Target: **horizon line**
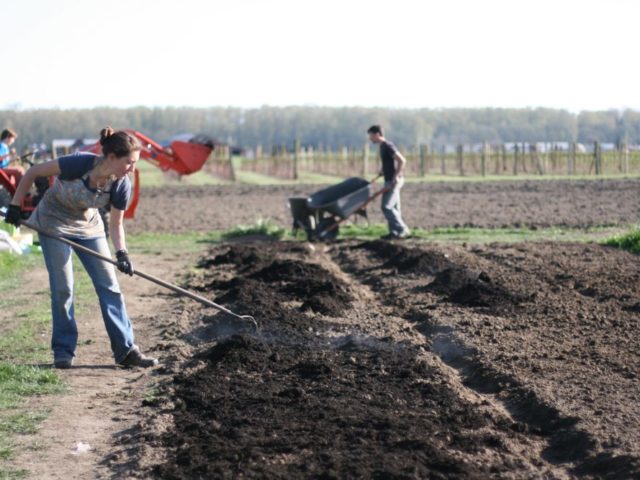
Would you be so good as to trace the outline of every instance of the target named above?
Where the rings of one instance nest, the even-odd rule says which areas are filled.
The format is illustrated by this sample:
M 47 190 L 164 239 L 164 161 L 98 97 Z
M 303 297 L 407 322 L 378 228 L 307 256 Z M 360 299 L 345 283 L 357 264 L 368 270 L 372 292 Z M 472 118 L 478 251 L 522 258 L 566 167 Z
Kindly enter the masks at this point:
M 414 107 L 402 106 L 374 105 L 370 106 L 360 105 L 332 105 L 296 103 L 292 104 L 264 104 L 257 106 L 244 106 L 229 104 L 225 105 L 221 104 L 216 105 L 198 106 L 186 104 L 180 105 L 148 105 L 142 104 L 126 106 L 101 105 L 85 106 L 24 106 L 18 103 L 9 103 L 0 107 L 0 111 L 29 112 L 27 111 L 50 110 L 68 111 L 77 110 L 95 110 L 102 109 L 125 110 L 141 108 L 150 109 L 192 109 L 196 110 L 217 109 L 258 110 L 269 108 L 281 109 L 294 108 L 343 109 L 396 110 L 408 110 L 413 111 L 422 110 L 433 111 L 458 110 L 550 110 L 566 112 L 573 114 L 579 114 L 585 112 L 625 112 L 629 111 L 640 112 L 640 107 L 633 107 L 629 106 L 619 107 L 597 108 L 593 109 L 585 108 L 576 110 L 565 107 L 535 106 L 508 107 L 502 106 L 439 106 L 435 107 L 419 106 Z

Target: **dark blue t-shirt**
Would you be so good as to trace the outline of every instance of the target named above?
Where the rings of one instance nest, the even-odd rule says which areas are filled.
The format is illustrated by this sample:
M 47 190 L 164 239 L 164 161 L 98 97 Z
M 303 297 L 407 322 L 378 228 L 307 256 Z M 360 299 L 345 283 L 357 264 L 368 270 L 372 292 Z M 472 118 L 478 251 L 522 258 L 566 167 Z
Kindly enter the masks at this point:
M 58 161 L 61 172 L 58 176 L 61 180 L 75 180 L 83 177 L 94 168 L 98 156 L 91 153 L 77 153 L 60 157 Z M 120 210 L 126 210 L 127 205 L 131 194 L 131 181 L 126 175 L 124 178 L 117 180 L 111 185 L 110 192 L 110 202 L 113 207 Z M 96 190 L 90 187 L 88 177 L 84 182 L 86 187 L 90 190 L 94 191 Z
M 388 182 L 392 181 L 395 175 L 396 171 L 396 167 L 395 156 L 398 151 L 395 145 L 391 142 L 386 140 L 380 144 L 380 154 L 382 162 L 382 168 L 384 176 L 385 181 Z

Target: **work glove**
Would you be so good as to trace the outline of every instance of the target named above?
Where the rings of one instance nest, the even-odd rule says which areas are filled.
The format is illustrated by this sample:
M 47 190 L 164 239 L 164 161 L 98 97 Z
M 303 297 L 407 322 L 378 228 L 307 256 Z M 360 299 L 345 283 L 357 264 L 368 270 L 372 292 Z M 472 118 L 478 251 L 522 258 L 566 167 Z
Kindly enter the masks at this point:
M 19 228 L 22 218 L 22 212 L 21 207 L 16 205 L 10 204 L 6 213 L 5 218 L 5 222 L 13 225 Z
M 131 276 L 134 272 L 133 264 L 129 258 L 127 251 L 123 249 L 116 252 L 117 266 L 118 270 L 122 272 Z

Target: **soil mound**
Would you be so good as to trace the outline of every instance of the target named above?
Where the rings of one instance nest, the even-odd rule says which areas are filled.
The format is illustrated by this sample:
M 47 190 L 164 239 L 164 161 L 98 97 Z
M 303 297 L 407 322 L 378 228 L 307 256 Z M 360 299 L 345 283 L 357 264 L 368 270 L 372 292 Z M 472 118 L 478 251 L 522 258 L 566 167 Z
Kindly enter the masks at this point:
M 264 358 L 271 355 L 271 351 L 266 344 L 252 337 L 244 335 L 233 335 L 233 336 L 208 350 L 198 355 L 198 358 L 206 360 L 213 364 L 225 363 L 228 366 L 257 365 L 261 364 Z
M 212 258 L 203 259 L 199 262 L 198 267 L 203 268 L 210 268 L 214 266 L 229 264 L 241 267 L 248 268 L 254 267 L 256 265 L 264 261 L 255 247 L 238 245 L 231 248 L 226 253 L 219 254 Z
M 474 454 L 484 448 L 495 448 L 496 437 L 489 432 L 496 427 L 509 436 L 517 435 L 508 424 L 498 424 L 482 415 L 438 380 L 439 373 L 416 360 L 415 352 L 317 350 L 304 346 L 266 345 L 246 337 L 233 337 L 203 353 L 207 366 L 196 373 L 179 375 L 174 384 L 178 408 L 174 413 L 175 429 L 152 440 L 161 443 L 168 453 L 166 462 L 155 467 L 153 474 L 161 478 L 466 478 L 482 478 L 511 469 L 498 460 L 473 464 L 459 461 L 459 454 Z
M 278 333 L 267 341 L 237 334 L 201 352 L 197 358 L 206 364 L 200 370 L 180 372 L 174 379 L 171 395 L 176 408 L 173 413 L 175 429 L 151 439 L 167 452 L 166 462 L 156 466 L 153 475 L 163 478 L 320 478 L 483 478 L 511 470 L 501 459 L 461 462 L 460 455 L 471 458 L 487 448 L 495 448 L 497 438 L 509 438 L 519 435 L 510 424 L 483 415 L 477 408 L 448 387 L 439 370 L 419 360 L 417 346 L 395 344 L 390 338 L 347 336 L 332 342 L 319 341 L 314 332 L 319 328 L 319 319 L 301 312 L 308 310 L 352 316 L 350 287 L 320 265 L 275 255 L 270 249 L 260 251 L 248 246 L 234 246 L 203 264 L 211 266 L 208 288 L 218 293 L 218 302 L 240 304 L 261 320 L 261 328 Z M 409 271 L 417 251 L 404 255 L 402 249 L 395 251 L 397 265 Z M 220 264 L 233 266 L 234 279 L 227 281 L 229 270 L 221 271 Z M 432 269 L 431 259 L 419 267 Z
M 216 303 L 233 306 L 234 311 L 241 314 L 248 314 L 258 318 L 261 324 L 279 322 L 291 325 L 297 324 L 301 314 L 295 309 L 282 307 L 291 299 L 258 281 L 242 277 L 238 277 L 232 281 L 219 285 L 219 289 L 224 291 L 215 298 Z
M 474 307 L 496 307 L 504 305 L 517 305 L 524 299 L 514 294 L 500 285 L 493 283 L 487 272 L 479 272 L 458 266 L 454 266 L 437 273 L 434 281 L 426 287 L 428 291 L 446 295 L 449 301 L 463 306 Z
M 383 262 L 378 268 L 390 270 L 401 275 L 418 275 L 435 276 L 434 280 L 426 287 L 426 291 L 445 296 L 448 301 L 462 306 L 471 307 L 499 308 L 517 305 L 523 301 L 522 297 L 511 292 L 498 283 L 494 282 L 486 272 L 474 269 L 464 265 L 457 264 L 440 251 L 424 248 L 408 247 L 384 241 L 375 241 L 361 243 L 355 248 L 361 248 L 372 252 Z
M 347 286 L 325 269 L 315 264 L 296 262 L 289 260 L 277 260 L 249 277 L 253 279 L 269 283 L 276 288 L 280 293 L 288 298 L 303 302 L 300 308 L 303 312 L 309 310 L 329 316 L 340 316 L 351 304 L 352 298 Z
M 545 244 L 495 245 L 474 249 L 379 242 L 338 242 L 332 251 L 335 264 L 309 262 L 309 253 L 296 255 L 288 244 L 218 246 L 210 253 L 205 288 L 225 304 L 257 317 L 261 326 L 257 336 L 232 336 L 214 345 L 200 343 L 196 369 L 178 369 L 166 392 L 171 427 L 144 432 L 144 448 L 162 449 L 162 463 L 140 474 L 165 478 L 557 478 L 576 476 L 638 478 L 637 379 L 638 337 L 631 334 L 638 325 L 638 265 L 636 257 L 597 246 Z M 324 308 L 341 319 L 333 321 L 313 314 Z M 348 285 L 333 273 L 336 267 L 351 277 Z M 349 302 L 354 291 L 371 302 Z M 331 257 L 322 254 L 316 261 L 329 262 Z M 411 329 L 425 334 L 424 343 Z M 458 371 L 456 376 L 440 360 Z
M 400 273 L 412 274 L 410 273 L 432 275 L 449 267 L 452 265 L 451 261 L 440 252 L 417 248 L 405 247 L 385 241 L 374 241 L 361 244 L 360 247 L 373 252 L 379 257 L 386 260 L 382 267 L 383 268 L 393 269 Z
M 325 269 L 316 264 L 270 257 L 269 253 L 260 258 L 252 247 L 234 247 L 227 252 L 216 256 L 208 263 L 202 263 L 211 267 L 223 264 L 233 264 L 237 269 L 239 274 L 231 281 L 218 282 L 214 280 L 207 285 L 205 289 L 226 291 L 215 300 L 224 303 L 235 303 L 247 305 L 255 315 L 282 320 L 294 320 L 293 316 L 297 315 L 301 312 L 310 311 L 329 316 L 340 316 L 351 304 L 352 298 L 347 285 Z M 300 307 L 287 309 L 282 305 L 293 302 L 300 302 Z
M 209 268 L 222 265 L 233 265 L 244 271 L 254 270 L 263 268 L 278 257 L 279 254 L 286 253 L 306 253 L 306 248 L 298 243 L 281 242 L 277 244 L 261 243 L 257 244 L 237 244 L 228 246 L 225 252 L 216 254 L 213 258 L 204 258 L 198 264 L 198 268 Z

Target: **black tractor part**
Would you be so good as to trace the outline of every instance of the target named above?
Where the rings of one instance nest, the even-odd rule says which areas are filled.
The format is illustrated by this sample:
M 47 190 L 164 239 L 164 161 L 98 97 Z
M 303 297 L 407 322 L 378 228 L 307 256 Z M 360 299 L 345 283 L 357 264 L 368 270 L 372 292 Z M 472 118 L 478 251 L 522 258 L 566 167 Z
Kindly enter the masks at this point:
M 193 136 L 189 141 L 189 143 L 193 143 L 197 144 L 204 145 L 212 149 L 215 149 L 215 147 L 218 143 L 216 140 L 206 135 L 202 134 L 200 134 Z

